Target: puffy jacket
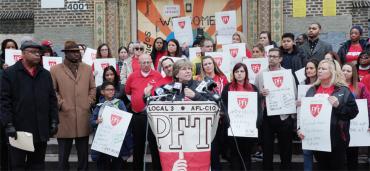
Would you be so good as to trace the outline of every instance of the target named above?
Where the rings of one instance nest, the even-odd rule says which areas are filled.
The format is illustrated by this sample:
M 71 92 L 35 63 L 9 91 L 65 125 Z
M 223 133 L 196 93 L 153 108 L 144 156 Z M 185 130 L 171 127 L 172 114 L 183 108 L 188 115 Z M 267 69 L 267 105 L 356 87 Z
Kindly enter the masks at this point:
M 344 42 L 342 46 L 339 48 L 338 53 L 337 53 L 340 58 L 342 64 L 346 63 L 346 56 L 349 50 L 351 44 L 351 40 L 347 40 L 349 41 Z M 359 42 L 363 51 L 365 51 L 368 44 L 368 41 L 363 39 L 360 39 Z
M 335 108 L 334 106 L 332 109 L 330 126 L 330 130 L 331 142 L 332 148 L 336 146 L 339 142 L 343 142 L 348 146 L 350 139 L 349 131 L 350 125 L 350 120 L 356 117 L 359 111 L 356 103 L 355 98 L 349 89 L 345 86 L 335 86 L 334 91 L 330 96 L 334 96 L 339 99 L 338 100 L 339 102 L 339 106 Z M 314 86 L 310 88 L 306 94 L 306 97 L 311 97 L 315 96 L 318 86 Z

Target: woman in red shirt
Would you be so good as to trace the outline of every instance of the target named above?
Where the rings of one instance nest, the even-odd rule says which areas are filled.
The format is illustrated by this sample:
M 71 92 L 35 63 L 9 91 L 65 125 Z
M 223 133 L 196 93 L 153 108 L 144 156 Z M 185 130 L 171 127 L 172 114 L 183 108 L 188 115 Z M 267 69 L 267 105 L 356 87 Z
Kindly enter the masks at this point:
M 201 76 L 200 74 L 197 78 L 198 81 L 203 80 L 207 77 L 213 79 L 213 80 L 217 85 L 217 87 L 215 89 L 215 91 L 220 95 L 224 87 L 228 82 L 227 78 L 217 65 L 214 59 L 210 56 L 206 56 L 202 58 L 201 63 Z
M 359 82 L 357 70 L 355 65 L 351 64 L 347 64 L 343 65 L 342 70 L 343 73 L 349 88 L 354 95 L 356 99 L 367 99 L 368 103 L 368 111 L 370 111 L 370 97 L 369 93 L 367 89 L 363 83 Z M 347 164 L 348 170 L 357 170 L 358 166 L 358 147 L 350 147 L 349 149 L 348 147 L 346 151 L 347 155 Z M 367 130 L 370 131 L 370 128 Z
M 370 73 L 370 59 L 368 54 L 365 50 L 364 52 L 362 52 L 359 56 L 357 60 L 357 66 L 359 78 L 360 82 L 362 79 L 363 78 Z
M 167 44 L 165 40 L 163 38 L 159 37 L 157 37 L 154 41 L 152 48 L 151 55 L 150 53 L 154 66 L 155 70 L 159 70 L 158 69 L 159 62 L 161 57 L 166 55 L 167 54 L 166 49 Z
M 232 39 L 232 43 L 245 43 L 246 49 L 246 55 L 249 59 L 250 58 L 252 57 L 252 53 L 247 47 L 247 41 L 245 37 L 242 32 L 237 31 L 233 34 Z
M 228 92 L 232 91 L 251 92 L 257 92 L 258 98 L 257 106 L 258 110 L 257 119 L 256 124 L 257 122 L 257 128 L 259 128 L 259 122 L 261 119 L 262 114 L 261 107 L 262 107 L 261 102 L 262 98 L 257 87 L 249 82 L 247 66 L 242 63 L 237 63 L 233 69 L 232 81 L 225 86 L 222 92 L 222 101 L 224 105 L 225 109 L 224 110 L 226 114 L 228 110 Z M 229 136 L 228 139 L 232 154 L 230 161 L 231 161 L 231 170 L 250 170 L 251 166 L 251 151 L 254 144 L 257 140 L 255 138 L 241 137 L 237 137 Z M 246 169 L 245 167 L 242 161 L 244 161 Z M 238 150 L 240 153 L 239 155 Z

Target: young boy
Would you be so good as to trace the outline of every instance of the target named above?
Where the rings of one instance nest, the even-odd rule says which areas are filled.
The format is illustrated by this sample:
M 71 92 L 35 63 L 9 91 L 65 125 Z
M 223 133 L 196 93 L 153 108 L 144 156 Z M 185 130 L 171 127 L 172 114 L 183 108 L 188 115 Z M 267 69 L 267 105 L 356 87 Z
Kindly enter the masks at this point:
M 130 126 L 129 126 L 124 139 L 121 149 L 120 154 L 118 158 L 113 157 L 106 154 L 91 150 L 91 154 L 92 160 L 97 162 L 97 168 L 100 170 L 114 170 L 123 169 L 123 165 L 132 153 L 133 149 L 133 141 L 132 134 Z M 114 97 L 115 91 L 114 84 L 110 82 L 104 82 L 101 86 L 101 95 L 105 98 L 101 98 L 101 99 L 94 110 L 90 119 L 91 125 L 95 132 L 98 125 L 103 122 L 101 115 L 102 115 L 103 111 L 106 106 L 113 107 L 121 110 L 126 111 L 126 108 L 123 101 Z

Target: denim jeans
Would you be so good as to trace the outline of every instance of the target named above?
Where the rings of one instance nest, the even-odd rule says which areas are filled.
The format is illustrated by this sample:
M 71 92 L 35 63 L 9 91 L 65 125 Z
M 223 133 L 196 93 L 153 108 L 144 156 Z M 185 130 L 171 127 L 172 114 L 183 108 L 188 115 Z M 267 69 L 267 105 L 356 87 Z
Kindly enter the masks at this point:
M 313 152 L 310 150 L 303 150 L 304 162 L 304 171 L 312 171 L 313 161 Z

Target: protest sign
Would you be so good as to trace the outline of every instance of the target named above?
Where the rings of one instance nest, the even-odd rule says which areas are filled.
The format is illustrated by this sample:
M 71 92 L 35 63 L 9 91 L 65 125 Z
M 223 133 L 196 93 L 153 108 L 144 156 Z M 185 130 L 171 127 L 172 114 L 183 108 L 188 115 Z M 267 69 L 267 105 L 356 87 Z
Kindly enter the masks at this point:
M 5 49 L 5 64 L 9 65 L 7 66 L 11 66 L 13 65 L 18 61 L 21 59 L 22 59 L 22 52 L 21 50 L 11 49 Z
M 173 170 L 173 168 L 177 168 L 180 161 L 187 163 L 187 170 L 209 170 L 210 166 L 210 157 L 211 143 L 216 133 L 218 124 L 219 114 L 219 108 L 215 102 L 207 101 L 202 102 L 192 101 L 182 102 L 184 101 L 164 102 L 158 102 L 150 102 L 147 108 L 148 117 L 150 126 L 154 134 L 155 134 L 161 161 L 162 170 L 167 171 Z
M 89 48 L 86 48 L 85 52 L 82 58 L 82 62 L 83 62 L 91 66 L 92 66 L 92 63 L 93 65 L 95 58 L 96 60 L 96 56 L 97 50 Z
M 255 83 L 255 80 L 256 76 L 260 71 L 268 68 L 268 59 L 266 58 L 247 58 L 243 60 L 243 63 L 246 64 L 248 70 L 248 74 L 249 82 L 253 84 Z
M 269 90 L 269 94 L 266 97 L 267 116 L 275 115 L 290 114 L 296 113 L 295 96 L 295 91 L 294 87 L 295 85 L 292 74 L 290 69 L 288 70 L 281 70 L 275 71 L 263 72 L 263 80 L 264 88 Z
M 245 43 L 233 43 L 235 44 L 230 44 L 224 45 L 222 46 L 223 52 L 223 56 L 224 60 L 227 57 L 230 62 L 230 68 L 232 68 L 236 65 L 235 64 L 243 61 L 243 58 L 246 58 L 246 48 Z
M 103 122 L 99 124 L 94 137 L 91 149 L 116 157 L 118 157 L 129 125 L 133 114 L 111 107 L 107 106 L 103 109 L 102 118 Z
M 350 141 L 349 146 L 352 147 L 370 146 L 370 132 L 368 131 L 369 127 L 369 119 L 368 112 L 367 99 L 357 99 L 356 101 L 359 111 L 359 112 L 356 117 L 350 121 Z
M 173 28 L 175 39 L 176 39 L 180 42 L 179 43 L 181 47 L 185 42 L 188 46 L 191 46 L 193 43 L 193 35 L 192 28 L 191 19 L 188 15 L 187 17 L 173 18 Z
M 236 11 L 223 11 L 221 12 L 216 12 L 215 15 L 216 21 L 216 25 L 217 37 L 216 37 L 218 45 L 219 44 L 231 44 L 232 42 L 232 35 L 237 31 L 236 22 Z
M 228 130 L 228 136 L 247 137 L 258 137 L 258 131 L 256 125 L 257 118 L 258 112 L 257 92 L 248 92 L 228 91 L 228 113 L 230 120 L 230 127 Z
M 46 70 L 50 71 L 50 68 L 54 66 L 63 62 L 63 61 L 62 57 L 55 57 L 43 56 L 42 60 L 43 64 L 43 66 Z
M 302 149 L 308 150 L 331 152 L 331 148 L 330 127 L 332 107 L 327 98 L 319 97 L 303 97 L 301 104 L 301 131 L 305 137 L 302 141 Z
M 103 73 L 105 68 L 109 66 L 113 66 L 116 70 L 116 59 L 114 58 L 99 58 L 94 60 L 94 72 L 97 72 L 97 76 L 96 74 L 95 79 L 96 86 L 98 86 L 102 84 L 103 82 Z

